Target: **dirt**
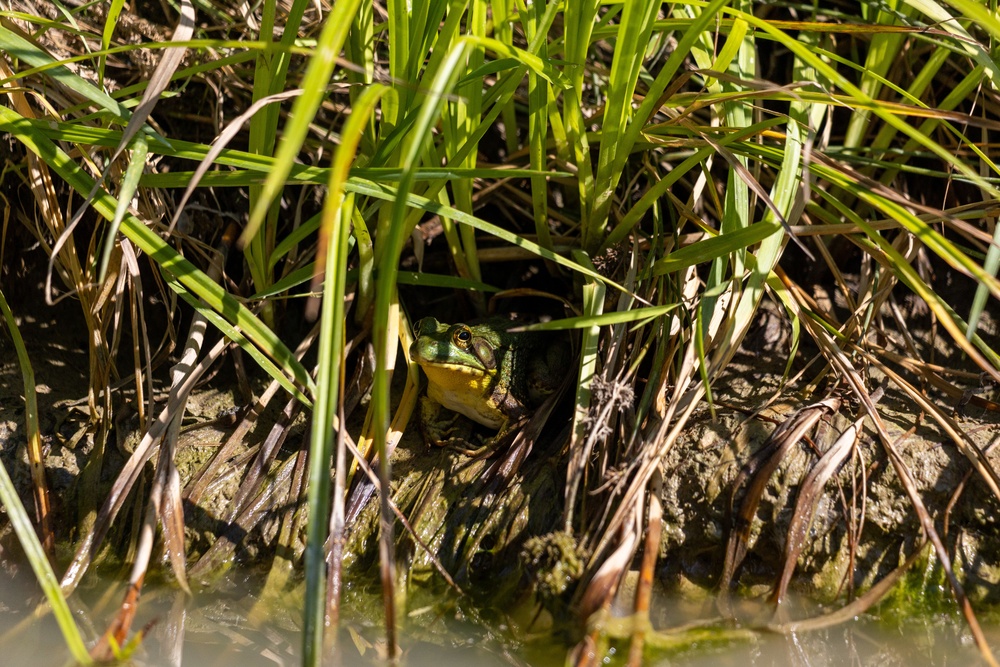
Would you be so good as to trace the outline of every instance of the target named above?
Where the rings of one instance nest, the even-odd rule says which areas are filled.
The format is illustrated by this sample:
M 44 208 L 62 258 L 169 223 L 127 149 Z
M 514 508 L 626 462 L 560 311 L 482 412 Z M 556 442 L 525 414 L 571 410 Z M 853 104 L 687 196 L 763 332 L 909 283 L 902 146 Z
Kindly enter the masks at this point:
M 706 407 L 695 414 L 664 466 L 664 525 L 659 572 L 661 581 L 679 591 L 717 587 L 726 551 L 726 541 L 736 528 L 734 515 L 747 485 L 736 493 L 733 488 L 742 467 L 765 446 L 776 425 L 825 395 L 801 396 L 796 385 L 779 388 L 785 361 L 778 352 L 781 345 L 769 345 L 766 350 L 742 351 L 717 383 L 715 418 Z M 822 602 L 867 589 L 906 560 L 924 535 L 916 512 L 868 419 L 850 457 L 825 486 L 804 541 L 792 588 Z M 996 519 L 1000 503 L 950 437 L 904 393 L 889 384 L 877 405 L 893 445 L 912 478 L 970 598 L 983 606 L 994 606 L 1000 601 L 999 534 Z M 788 529 L 803 480 L 819 458 L 804 441 L 793 446 L 767 481 L 751 527 L 747 557 L 734 580 L 745 594 L 769 594 L 784 564 Z M 959 422 L 995 469 L 1000 463 L 1000 413 L 967 406 Z M 859 405 L 846 400 L 838 414 L 825 416 L 811 439 L 821 453 L 857 418 Z M 929 587 L 946 586 L 938 558 L 928 555 Z M 930 390 L 930 397 L 950 413 L 955 401 Z M 985 331 L 997 331 L 997 321 L 987 316 Z

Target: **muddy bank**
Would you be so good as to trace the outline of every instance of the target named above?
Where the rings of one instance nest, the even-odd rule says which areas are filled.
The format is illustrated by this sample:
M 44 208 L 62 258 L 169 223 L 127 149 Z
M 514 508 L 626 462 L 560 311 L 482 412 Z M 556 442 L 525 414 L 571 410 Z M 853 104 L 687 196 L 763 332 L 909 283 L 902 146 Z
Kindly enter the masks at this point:
M 658 582 L 668 591 L 715 591 L 723 578 L 728 537 L 742 525 L 749 531 L 746 556 L 732 575 L 732 588 L 752 597 L 770 592 L 781 574 L 795 509 L 803 483 L 821 456 L 858 415 L 859 406 L 845 395 L 837 412 L 825 411 L 807 438 L 789 446 L 766 481 L 750 525 L 735 519 L 753 475 L 748 463 L 766 447 L 776 427 L 825 395 L 818 392 L 806 400 L 795 382 L 783 387 L 780 344 L 740 353 L 716 387 L 714 415 L 707 405 L 698 409 L 663 464 L 663 530 L 657 569 Z M 544 599 L 561 610 L 572 596 L 581 567 L 571 562 L 591 555 L 573 550 L 574 535 L 526 546 L 530 539 L 562 533 L 567 434 L 558 425 L 567 415 L 557 410 L 541 439 L 518 466 L 510 466 L 510 449 L 474 458 L 449 449 L 428 448 L 412 427 L 393 457 L 393 500 L 408 522 L 395 527 L 401 578 L 411 591 L 437 590 L 449 577 L 457 588 L 488 604 L 498 596 L 516 600 L 540 582 Z M 815 512 L 803 535 L 790 589 L 826 602 L 865 590 L 904 562 L 923 538 L 917 515 L 879 441 L 868 424 L 814 502 Z M 879 411 L 972 600 L 984 607 L 1000 603 L 1000 532 L 996 527 L 997 499 L 946 434 L 890 383 L 878 403 Z M 71 309 L 60 309 L 58 317 L 35 314 L 22 319 L 22 333 L 29 342 L 41 393 L 47 476 L 53 493 L 62 556 L 69 555 L 80 517 L 76 480 L 93 443 L 81 400 L 86 393 L 86 354 L 73 326 Z M 190 562 L 209 551 L 220 535 L 240 538 L 225 551 L 224 565 L 267 562 L 288 503 L 291 474 L 283 474 L 301 449 L 306 417 L 302 415 L 269 473 L 275 484 L 250 533 L 233 524 L 231 502 L 273 420 L 264 419 L 246 435 L 225 475 L 185 509 Z M 223 416 L 239 406 L 236 390 L 226 387 L 224 372 L 195 394 L 177 462 L 185 486 L 232 433 Z M 20 373 L 10 344 L 1 349 L 0 456 L 21 489 L 24 503 L 31 504 L 24 438 Z M 370 503 L 351 530 L 346 565 L 348 572 L 367 577 L 377 562 L 376 503 Z M 964 408 L 960 423 L 986 458 L 996 466 L 1000 415 L 972 404 Z M 133 414 L 122 407 L 100 477 L 106 489 L 137 438 Z M 125 517 L 108 540 L 107 556 L 124 554 L 135 524 Z M 12 531 L 4 527 L 3 542 L 9 570 L 16 561 Z M 932 558 L 928 587 L 943 583 L 936 560 Z M 947 405 L 950 398 L 930 392 L 933 399 Z M 300 534 L 292 560 L 302 552 Z M 552 587 L 553 573 L 566 585 Z

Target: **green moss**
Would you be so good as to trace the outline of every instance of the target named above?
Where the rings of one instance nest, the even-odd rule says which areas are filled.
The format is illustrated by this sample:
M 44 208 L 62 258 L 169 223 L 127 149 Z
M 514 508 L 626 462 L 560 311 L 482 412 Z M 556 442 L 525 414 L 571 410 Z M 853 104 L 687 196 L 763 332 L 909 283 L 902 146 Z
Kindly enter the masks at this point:
M 559 531 L 531 538 L 526 541 L 522 550 L 522 557 L 526 567 L 534 582 L 536 592 L 542 601 L 548 601 L 561 596 L 578 581 L 583 574 L 589 554 L 581 548 L 572 534 L 564 531 Z
M 872 609 L 872 613 L 880 617 L 883 622 L 901 624 L 909 622 L 914 618 L 927 618 L 936 614 L 959 614 L 950 584 L 943 567 L 932 551 L 928 550 L 899 580 L 886 596 Z

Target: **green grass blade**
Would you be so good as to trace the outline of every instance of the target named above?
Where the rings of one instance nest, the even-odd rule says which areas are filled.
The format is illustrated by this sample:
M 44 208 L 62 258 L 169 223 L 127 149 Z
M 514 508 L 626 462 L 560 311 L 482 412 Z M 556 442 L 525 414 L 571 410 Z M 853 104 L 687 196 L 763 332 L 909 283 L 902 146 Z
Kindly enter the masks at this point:
M 124 6 L 124 0 L 112 0 L 108 8 L 101 40 L 102 49 L 107 50 L 110 45 L 112 36 L 117 25 L 118 19 Z M 98 68 L 98 85 L 103 88 L 105 79 L 106 54 L 99 55 Z
M 336 3 L 325 24 L 302 82 L 303 94 L 296 99 L 276 154 L 273 167 L 250 214 L 246 228 L 241 237 L 241 242 L 246 243 L 255 236 L 263 223 L 268 209 L 282 188 L 295 162 L 316 112 L 326 95 L 326 88 L 336 64 L 336 60 L 342 49 L 360 0 L 344 0 Z
M 587 134 L 587 123 L 583 115 L 583 94 L 587 57 L 599 3 L 595 0 L 580 0 L 567 3 L 564 10 L 564 51 L 570 86 L 564 93 L 563 122 L 567 146 L 557 147 L 560 153 L 567 155 L 577 170 L 577 187 L 582 229 L 590 229 L 594 226 L 589 222 L 593 212 L 594 178 Z M 558 4 L 550 1 L 549 5 Z
M 407 86 L 398 86 L 397 82 L 406 81 L 405 76 L 407 65 L 410 59 L 411 43 L 412 39 L 410 26 L 409 5 L 408 0 L 387 0 L 385 5 L 388 27 L 388 43 L 392 45 L 388 52 L 390 78 L 397 91 L 397 97 L 388 99 L 384 105 L 382 130 L 390 133 L 399 123 L 405 110 L 409 108 L 409 98 L 413 91 Z
M 554 331 L 584 329 L 591 327 L 600 327 L 632 322 L 653 320 L 679 308 L 680 304 L 669 304 L 667 305 L 642 307 L 621 311 L 602 313 L 598 308 L 593 314 L 564 318 L 515 328 L 511 331 Z M 577 252 L 575 255 L 580 262 L 581 257 Z M 588 261 L 581 265 L 589 265 Z
M 598 365 L 601 318 L 605 300 L 605 286 L 599 281 L 588 278 L 582 289 L 584 317 L 570 319 L 579 320 L 566 328 L 582 328 L 580 362 L 576 385 L 570 447 L 576 454 L 571 460 L 567 477 L 564 529 L 568 532 L 572 531 L 573 517 L 579 485 L 583 482 L 583 467 L 590 453 L 584 450 L 592 397 L 592 382 L 598 371 Z M 592 268 L 588 255 L 578 249 L 573 256 L 579 264 Z
M 689 171 L 702 165 L 706 158 L 715 151 L 711 146 L 699 149 L 676 166 L 645 192 L 638 202 L 633 205 L 604 241 L 604 247 L 611 247 L 622 241 L 640 221 L 647 211 L 676 183 Z M 729 146 L 770 127 L 782 124 L 785 120 L 777 116 L 728 135 L 717 142 L 717 146 Z
M 467 36 L 465 39 L 500 57 L 513 59 L 527 67 L 531 71 L 544 79 L 557 88 L 562 89 L 568 88 L 570 84 L 566 77 L 558 70 L 552 62 L 537 56 L 529 51 L 507 45 L 493 38 L 472 36 Z
M 669 84 L 675 80 L 676 73 L 684 62 L 695 43 L 699 40 L 703 32 L 718 18 L 718 14 L 724 6 L 728 4 L 729 0 L 712 0 L 690 24 L 681 37 L 667 61 L 660 70 L 635 114 L 635 120 L 628 127 L 622 142 L 622 149 L 618 153 L 612 172 L 622 173 L 626 161 L 632 149 L 649 120 L 662 102 L 661 97 Z
M 625 291 L 623 286 L 596 272 L 503 228 L 456 209 L 433 202 L 419 195 L 409 194 L 405 196 L 400 195 L 400 190 L 368 181 L 364 179 L 350 178 L 345 186 L 348 191 L 384 200 L 388 202 L 399 202 L 413 208 L 439 215 L 450 217 L 457 221 L 494 236 L 560 265 L 587 276 L 593 277 L 618 290 Z
M 326 216 L 332 214 L 332 241 L 328 246 L 327 265 L 332 269 L 324 283 L 317 379 L 318 390 L 311 433 L 308 498 L 309 520 L 305 558 L 306 592 L 303 633 L 303 664 L 319 666 L 323 661 L 326 591 L 325 571 L 326 563 L 324 547 L 329 523 L 330 493 L 330 475 L 340 383 L 340 371 L 342 364 L 344 328 L 344 304 L 346 256 L 350 211 L 353 207 L 353 196 L 345 199 L 329 197 L 324 207 Z
M 991 292 L 985 283 L 981 282 L 977 287 L 976 293 L 970 311 L 966 333 L 967 340 L 972 341 L 976 333 L 981 316 Z M 1000 226 L 995 226 L 994 235 L 983 265 L 984 272 L 996 278 L 1000 264 Z
M 627 0 L 621 16 L 607 88 L 607 98 L 600 139 L 597 169 L 594 186 L 593 213 L 587 217 L 581 232 L 581 242 L 585 250 L 593 252 L 600 246 L 604 239 L 608 213 L 621 172 L 614 172 L 619 150 L 629 151 L 629 147 L 619 144 L 632 118 L 633 98 L 646 48 L 649 43 L 654 21 L 660 8 L 659 4 L 640 0 Z
M 148 142 L 144 136 L 140 134 L 133 143 L 131 158 L 118 196 L 118 203 L 112 220 L 107 232 L 101 257 L 97 282 L 103 283 L 106 277 L 111 256 L 122 221 L 138 188 L 141 177 L 145 168 L 148 154 Z
M 897 58 L 907 36 L 897 32 L 877 32 L 872 36 L 862 72 L 862 76 L 859 86 L 866 96 L 874 99 L 878 97 L 886 74 Z M 846 148 L 862 146 L 870 125 L 870 115 L 862 110 L 851 115 L 843 142 Z M 883 25 L 894 25 L 897 21 L 897 14 L 884 11 L 876 11 L 876 23 Z
M 762 221 L 741 229 L 702 240 L 673 252 L 657 261 L 653 269 L 653 276 L 676 272 L 688 267 L 715 260 L 726 255 L 744 250 L 772 235 L 781 228 L 780 223 Z
M 915 128 L 892 111 L 877 103 L 799 40 L 770 25 L 767 21 L 761 20 L 749 13 L 728 9 L 729 13 L 742 19 L 767 34 L 787 48 L 798 58 L 812 66 L 821 74 L 860 103 L 869 105 L 875 115 L 901 132 L 996 198 L 1000 198 L 1000 190 L 985 180 L 961 158 Z M 998 66 L 990 60 L 989 55 L 971 38 L 966 37 L 955 41 L 979 63 L 983 65 L 987 75 L 992 77 Z M 945 12 L 942 19 L 948 30 L 960 38 L 967 33 L 955 24 L 952 18 Z M 916 1 L 909 3 L 919 7 L 939 7 L 934 3 Z M 940 13 L 936 12 L 928 15 L 935 19 Z
M 164 282 L 190 306 L 204 317 L 224 335 L 235 343 L 269 375 L 273 378 L 291 395 L 295 397 L 306 406 L 310 406 L 313 402 L 277 365 L 235 327 L 217 312 L 198 299 L 180 281 L 170 274 L 164 272 Z
M 373 335 L 376 363 L 372 394 L 372 426 L 376 451 L 379 457 L 378 473 L 383 492 L 379 494 L 382 515 L 380 543 L 387 630 L 390 658 L 396 655 L 395 616 L 392 588 L 394 575 L 393 554 L 392 521 L 387 498 L 389 475 L 386 453 L 386 440 L 389 427 L 389 389 L 391 346 L 397 343 L 388 339 L 388 325 L 390 314 L 396 299 L 396 277 L 401 252 L 412 228 L 408 223 L 407 197 L 399 196 L 394 201 L 386 228 L 381 226 L 377 237 L 376 260 L 378 268 L 373 318 Z M 413 170 L 419 163 L 420 157 L 431 137 L 431 129 L 439 118 L 445 96 L 452 91 L 457 81 L 467 47 L 463 38 L 454 45 L 435 76 L 414 123 L 407 151 L 402 160 L 405 169 L 399 184 L 399 194 L 408 195 L 414 182 Z
M 92 664 L 89 654 L 60 588 L 58 580 L 51 568 L 35 533 L 27 513 L 22 505 L 9 475 L 4 465 L 0 461 L 0 499 L 38 581 L 52 609 L 65 641 L 74 659 L 81 664 Z
M 46 597 L 72 656 L 80 664 L 92 664 L 91 659 L 58 582 L 28 514 L 21 502 L 17 491 L 4 465 L 0 461 L 0 500 L 15 531 L 37 581 Z M 28 355 L 17 329 L 17 324 L 2 292 L 0 292 L 0 310 L 10 332 L 25 377 L 30 379 L 33 375 Z M 26 389 L 26 399 L 30 390 Z
M 511 24 L 511 17 L 514 13 L 512 0 L 491 0 L 494 37 L 506 45 L 513 45 L 513 32 Z M 505 130 L 505 144 L 508 155 L 516 152 L 519 146 L 518 135 L 518 123 L 513 99 L 510 99 L 502 105 L 500 112 Z M 495 61 L 490 65 L 494 65 L 499 61 Z M 478 76 L 474 72 L 472 76 Z M 536 7 L 533 2 L 532 8 Z
M 323 211 L 316 278 L 323 279 L 323 300 L 319 356 L 317 370 L 317 394 L 311 433 L 308 498 L 309 518 L 305 560 L 307 586 L 304 610 L 303 647 L 305 664 L 318 665 L 322 663 L 326 606 L 326 544 L 329 526 L 330 478 L 335 430 L 346 426 L 336 422 L 343 364 L 346 311 L 346 269 L 350 260 L 348 239 L 354 205 L 354 196 L 345 196 L 344 187 L 350 167 L 377 103 L 390 89 L 380 85 L 372 85 L 357 97 L 354 108 L 341 134 L 341 143 L 334 155 L 333 167 Z
M 727 71 L 733 79 L 717 83 L 720 92 L 737 94 L 744 89 L 739 82 L 752 79 L 755 75 L 754 55 L 756 51 L 753 36 L 748 33 L 746 22 L 736 19 L 733 24 L 733 28 L 712 65 L 714 71 Z M 739 232 L 751 226 L 751 186 L 745 174 L 750 161 L 744 156 L 726 159 L 730 161 L 724 195 L 723 210 L 720 228 L 723 237 Z M 741 282 L 730 282 L 728 276 L 743 276 L 747 257 L 745 249 L 739 249 L 713 260 L 706 282 L 706 291 L 699 306 L 701 312 L 714 313 L 719 297 L 719 288 L 729 284 L 734 294 L 741 294 Z M 742 129 L 753 125 L 753 110 L 742 99 L 732 98 L 721 103 L 725 127 L 732 129 Z M 735 4 L 742 8 L 749 8 L 749 3 L 743 0 L 736 0 Z M 747 317 L 752 316 L 754 308 L 743 314 Z M 740 321 L 732 321 L 738 329 L 741 325 Z M 701 369 L 706 379 L 708 371 Z M 705 381 L 706 388 L 710 388 L 709 382 Z M 699 323 L 705 322 L 701 317 Z
M 131 114 L 125 106 L 76 74 L 30 42 L 0 24 L 0 49 L 13 56 L 36 67 L 47 66 L 46 75 L 59 84 L 89 100 L 112 115 L 122 125 L 126 124 Z

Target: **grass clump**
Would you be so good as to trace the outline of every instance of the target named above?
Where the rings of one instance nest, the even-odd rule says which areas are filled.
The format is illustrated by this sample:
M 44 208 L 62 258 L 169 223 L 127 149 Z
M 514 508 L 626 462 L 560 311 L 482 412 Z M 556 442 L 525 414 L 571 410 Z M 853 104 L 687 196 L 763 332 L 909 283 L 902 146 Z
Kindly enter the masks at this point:
M 238 489 L 220 517 L 234 533 L 249 533 L 269 516 L 276 553 L 266 590 L 282 591 L 301 557 L 305 567 L 304 660 L 317 664 L 346 578 L 343 549 L 357 513 L 349 501 L 395 481 L 390 466 L 419 394 L 419 371 L 408 359 L 412 322 L 429 313 L 451 322 L 510 312 L 535 329 L 578 331 L 567 430 L 549 421 L 547 449 L 530 425 L 486 466 L 474 517 L 492 516 L 512 542 L 562 530 L 582 559 L 564 599 L 585 618 L 607 606 L 632 563 L 644 573 L 635 613 L 645 613 L 658 548 L 664 468 L 696 410 L 715 410 L 719 384 L 770 299 L 784 327 L 784 378 L 804 404 L 739 478 L 738 519 L 754 521 L 759 491 L 786 454 L 832 413 L 852 413 L 893 472 L 923 538 L 930 541 L 984 656 L 991 655 L 949 559 L 937 508 L 928 508 L 879 406 L 883 390 L 897 393 L 939 430 L 997 501 L 1000 483 L 992 463 L 944 404 L 962 399 L 989 410 L 990 400 L 966 390 L 973 377 L 1000 379 L 996 344 L 998 174 L 988 150 L 997 127 L 995 17 L 978 3 L 865 5 L 852 14 L 830 7 L 717 1 L 682 4 L 457 0 L 451 2 L 266 0 L 246 15 L 218 3 L 66 5 L 21 0 L 0 14 L 0 130 L 10 137 L 3 176 L 5 292 L 16 267 L 11 253 L 37 246 L 48 282 L 38 299 L 76 298 L 88 332 L 87 461 L 81 473 L 75 556 L 64 568 L 63 591 L 71 594 L 127 505 L 142 526 L 128 536 L 130 596 L 137 594 L 155 546 L 160 544 L 179 587 L 227 562 L 237 545 L 229 538 L 193 564 L 185 555 L 184 514 L 229 467 L 242 470 Z M 194 478 L 181 480 L 175 467 L 186 404 L 197 381 L 222 356 L 231 356 L 246 412 L 240 433 L 269 408 L 281 413 L 272 435 L 249 449 L 233 436 Z M 388 655 L 398 650 L 395 546 L 405 540 L 447 562 L 385 492 L 380 495 L 379 557 Z M 492 509 L 527 487 L 532 455 L 564 471 L 541 526 Z M 847 438 L 828 456 L 817 449 L 812 499 L 857 450 Z M 143 437 L 122 461 L 111 456 L 116 415 L 134 413 Z M 733 529 L 720 578 L 727 587 L 737 579 L 751 532 Z M 307 446 L 285 441 L 300 409 L 311 415 Z M 816 505 L 802 501 L 793 523 L 807 534 Z M 131 621 L 123 611 L 109 636 L 123 646 Z M 899 306 L 904 298 L 927 323 L 918 332 Z M 476 531 L 456 553 L 490 550 Z

